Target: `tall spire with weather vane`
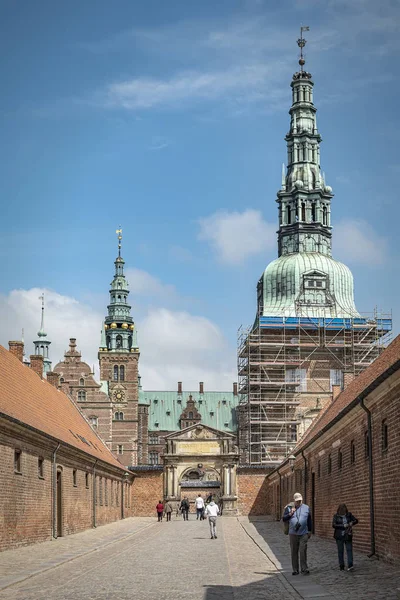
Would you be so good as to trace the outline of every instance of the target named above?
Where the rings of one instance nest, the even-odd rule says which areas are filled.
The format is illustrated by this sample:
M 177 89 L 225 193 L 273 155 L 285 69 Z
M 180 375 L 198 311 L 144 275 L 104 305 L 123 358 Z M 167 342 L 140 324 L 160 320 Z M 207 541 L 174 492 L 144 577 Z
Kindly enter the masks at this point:
M 45 298 L 44 292 L 39 296 L 39 300 L 41 300 L 41 324 L 40 329 L 37 334 L 39 339 L 34 342 L 34 350 L 36 355 L 43 355 L 43 368 L 44 374 L 51 370 L 51 361 L 49 357 L 49 347 L 51 343 L 47 338 L 47 333 L 45 332 L 44 325 Z
M 118 242 L 118 255 L 115 261 L 115 271 L 114 278 L 110 285 L 110 301 L 108 307 L 108 314 L 105 319 L 103 324 L 100 351 L 119 352 L 129 352 L 138 351 L 137 337 L 134 323 L 130 313 L 131 307 L 128 303 L 129 286 L 124 274 L 124 266 L 125 262 L 121 256 L 122 240 L 122 229 L 121 225 L 116 231 Z
M 290 126 L 285 138 L 287 146 L 287 169 L 283 168 L 281 187 L 277 194 L 279 214 L 278 245 L 278 259 L 269 265 L 260 280 L 258 294 L 264 315 L 301 316 L 358 316 L 354 303 L 352 275 L 348 267 L 332 259 L 331 201 L 333 197 L 332 187 L 328 186 L 320 164 L 320 144 L 322 139 L 317 128 L 316 117 L 317 110 L 313 101 L 313 86 L 312 75 L 305 68 L 304 48 L 307 42 L 302 34 L 310 28 L 302 25 L 297 43 L 300 50 L 299 63 L 300 69 L 291 77 L 292 103 L 289 111 Z

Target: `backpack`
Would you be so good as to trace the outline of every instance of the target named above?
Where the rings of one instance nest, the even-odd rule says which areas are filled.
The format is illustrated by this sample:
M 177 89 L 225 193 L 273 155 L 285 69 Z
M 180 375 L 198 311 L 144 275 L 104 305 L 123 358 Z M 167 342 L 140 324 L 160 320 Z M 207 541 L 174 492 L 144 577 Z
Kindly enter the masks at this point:
M 288 535 L 289 533 L 290 520 L 286 521 L 283 521 L 283 531 L 285 535 Z M 285 514 L 287 508 L 291 508 L 294 507 L 294 503 L 292 502 L 285 506 L 283 515 L 284 514 Z

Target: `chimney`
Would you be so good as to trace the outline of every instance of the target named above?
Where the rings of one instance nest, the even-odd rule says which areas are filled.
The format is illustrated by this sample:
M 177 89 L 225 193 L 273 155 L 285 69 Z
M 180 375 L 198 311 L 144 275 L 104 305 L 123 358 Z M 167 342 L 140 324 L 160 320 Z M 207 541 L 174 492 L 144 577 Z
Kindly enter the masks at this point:
M 55 372 L 51 371 L 48 371 L 46 375 L 48 383 L 49 383 L 58 389 L 60 387 L 59 378 L 59 374 Z
M 43 378 L 43 356 L 41 355 L 31 355 L 30 358 L 30 362 L 32 370 L 39 375 L 40 378 Z
M 199 392 L 200 394 L 204 394 L 204 384 L 203 382 L 199 382 Z
M 344 389 L 354 380 L 355 376 L 355 374 L 354 373 L 349 371 L 345 371 L 343 375 L 343 383 Z
M 338 396 L 341 392 L 341 386 L 339 385 L 332 385 L 332 401 L 335 401 Z
M 182 394 L 182 382 L 178 382 L 178 394 Z
M 238 386 L 237 382 L 233 382 L 233 395 L 236 396 L 238 395 Z
M 23 362 L 24 350 L 24 342 L 20 341 L 9 341 L 9 349 L 10 353 L 17 357 L 20 362 Z

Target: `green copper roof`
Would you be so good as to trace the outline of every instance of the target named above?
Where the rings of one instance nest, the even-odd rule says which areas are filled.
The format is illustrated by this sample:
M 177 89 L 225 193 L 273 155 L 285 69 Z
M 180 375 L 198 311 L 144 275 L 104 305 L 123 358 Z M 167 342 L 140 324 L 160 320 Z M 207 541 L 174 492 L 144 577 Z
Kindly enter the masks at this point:
M 202 417 L 201 423 L 218 429 L 232 432 L 237 430 L 236 409 L 239 402 L 239 396 L 232 393 L 234 392 L 205 392 L 201 394 L 197 391 L 185 391 L 180 395 L 175 391 L 144 391 L 140 401 L 149 404 L 149 431 L 175 431 L 180 430 L 179 419 L 191 394 L 197 409 Z
M 359 316 L 354 303 L 353 278 L 351 271 L 346 265 L 328 256 L 316 252 L 314 253 L 300 253 L 285 255 L 280 257 L 268 265 L 262 277 L 263 289 L 263 316 L 280 316 L 345 317 L 355 317 Z

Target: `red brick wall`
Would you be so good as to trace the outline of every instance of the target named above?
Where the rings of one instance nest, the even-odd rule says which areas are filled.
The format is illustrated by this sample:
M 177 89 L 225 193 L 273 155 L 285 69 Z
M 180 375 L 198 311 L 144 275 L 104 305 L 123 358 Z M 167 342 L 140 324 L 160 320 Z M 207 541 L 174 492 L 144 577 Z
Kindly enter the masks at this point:
M 246 467 L 239 467 L 237 470 L 237 485 L 238 507 L 238 511 L 240 515 L 266 515 L 268 506 L 267 498 L 268 494 L 268 483 L 267 476 L 269 471 L 265 469 L 261 469 Z
M 134 480 L 132 491 L 132 503 L 134 516 L 155 516 L 156 512 L 155 507 L 159 500 L 163 500 L 163 470 L 150 471 L 141 471 Z
M 279 485 L 282 489 L 281 510 L 292 498 L 294 491 L 300 491 L 308 504 L 315 509 L 315 532 L 318 536 L 333 538 L 332 518 L 340 503 L 345 503 L 350 511 L 360 520 L 356 527 L 353 542 L 354 546 L 360 550 L 369 553 L 371 549 L 371 541 L 369 489 L 369 463 L 365 449 L 365 434 L 367 430 L 367 415 L 361 407 L 358 405 L 304 451 L 307 461 L 307 485 L 305 481 L 304 461 L 301 455 L 297 455 L 294 472 L 286 465 L 280 468 L 281 479 L 276 471 L 269 477 L 268 512 L 274 516 L 279 515 Z M 400 561 L 400 542 L 398 536 L 400 525 L 400 513 L 397 509 L 400 478 L 400 465 L 397 456 L 400 438 L 400 413 L 399 409 L 400 373 L 396 372 L 365 400 L 365 405 L 372 411 L 372 449 L 374 476 L 375 528 L 376 555 L 391 561 Z M 382 449 L 382 419 L 388 426 L 388 450 Z M 353 441 L 355 452 L 355 462 L 351 461 L 351 445 Z M 313 475 L 315 484 L 314 498 L 312 496 L 312 481 Z M 339 466 L 339 450 L 342 456 L 342 467 Z M 331 459 L 331 471 L 329 472 L 329 455 Z
M 31 544 L 51 539 L 53 531 L 52 504 L 52 451 L 56 447 L 50 448 L 47 441 L 35 443 L 32 438 L 24 440 L 20 428 L 14 439 L 11 430 L 4 428 L 0 436 L 0 550 Z M 57 468 L 62 471 L 62 536 L 92 528 L 93 514 L 92 461 L 86 463 L 83 457 L 76 458 L 64 454 L 60 449 L 57 455 Z M 113 522 L 122 517 L 121 500 L 121 478 L 118 485 L 119 499 L 117 505 L 115 484 L 113 502 L 111 502 L 111 479 L 116 477 L 110 473 L 97 471 L 103 478 L 103 487 L 106 480 L 108 488 L 107 503 L 103 488 L 102 500 L 98 499 L 96 507 L 97 525 Z M 133 516 L 132 497 L 132 485 L 125 484 L 127 489 L 124 506 L 124 517 Z M 16 448 L 21 451 L 21 463 L 20 472 L 14 472 L 14 453 Z M 38 464 L 38 457 L 43 458 L 43 477 L 39 477 Z M 86 488 L 85 472 L 89 470 L 89 489 Z M 76 487 L 73 481 L 73 470 L 76 470 Z

